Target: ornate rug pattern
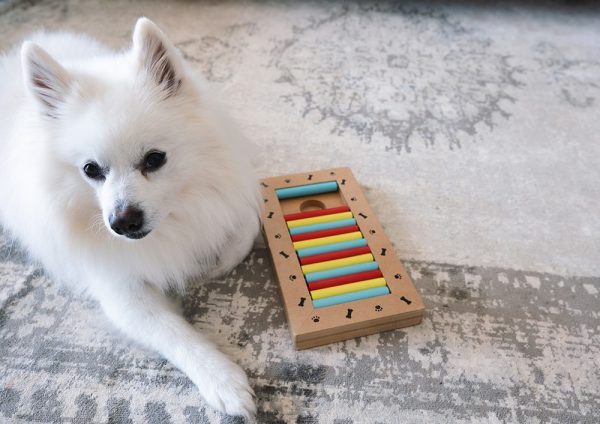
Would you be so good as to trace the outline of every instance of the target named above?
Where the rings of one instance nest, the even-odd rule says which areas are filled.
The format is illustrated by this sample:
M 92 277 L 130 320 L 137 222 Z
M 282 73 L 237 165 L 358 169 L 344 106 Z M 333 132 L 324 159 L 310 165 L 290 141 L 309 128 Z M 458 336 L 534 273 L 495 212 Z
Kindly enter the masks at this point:
M 468 1 L 451 4 L 432 2 L 176 2 L 10 1 L 0 1 L 0 47 L 3 51 L 39 27 L 84 31 L 117 48 L 127 46 L 136 17 L 146 15 L 162 26 L 188 59 L 221 94 L 245 132 L 261 149 L 260 174 L 266 176 L 334 166 L 351 166 L 424 299 L 427 311 L 422 325 L 299 352 L 293 349 L 266 251 L 258 248 L 228 277 L 212 281 L 194 281 L 182 305 L 187 318 L 206 333 L 247 370 L 258 399 L 258 423 L 498 423 L 502 422 L 597 423 L 600 412 L 600 147 L 600 9 L 592 3 L 505 3 L 493 6 Z M 166 361 L 115 334 L 95 303 L 67 292 L 26 262 L 16 246 L 1 236 L 0 285 L 0 422 L 105 423 L 240 423 L 206 408 L 190 381 Z

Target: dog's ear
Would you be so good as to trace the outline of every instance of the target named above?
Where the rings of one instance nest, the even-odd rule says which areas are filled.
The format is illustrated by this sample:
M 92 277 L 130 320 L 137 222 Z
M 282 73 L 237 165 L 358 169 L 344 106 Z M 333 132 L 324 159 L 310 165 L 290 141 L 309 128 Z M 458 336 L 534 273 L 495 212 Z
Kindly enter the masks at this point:
M 175 95 L 177 92 L 182 82 L 184 74 L 181 57 L 173 44 L 153 22 L 146 18 L 139 18 L 135 26 L 133 37 L 133 45 L 134 53 L 140 67 L 140 71 L 145 72 L 150 79 L 156 84 L 163 93 L 165 99 Z
M 26 88 L 37 100 L 44 114 L 53 118 L 57 118 L 60 114 L 60 109 L 65 103 L 73 85 L 73 81 L 69 73 L 44 50 L 32 42 L 26 41 L 22 44 L 21 53 L 21 57 Z

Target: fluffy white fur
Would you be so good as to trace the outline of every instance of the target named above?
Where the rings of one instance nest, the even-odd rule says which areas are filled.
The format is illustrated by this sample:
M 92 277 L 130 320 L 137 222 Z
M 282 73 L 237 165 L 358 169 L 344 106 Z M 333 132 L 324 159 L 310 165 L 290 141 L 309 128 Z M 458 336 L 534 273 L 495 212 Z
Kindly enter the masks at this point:
M 170 288 L 182 289 L 189 276 L 223 274 L 241 261 L 249 251 L 259 230 L 257 183 L 242 139 L 211 103 L 204 88 L 184 62 L 176 48 L 152 22 L 142 17 L 135 26 L 132 49 L 117 53 L 84 36 L 62 33 L 41 33 L 0 59 L 0 200 L 0 222 L 56 280 L 92 294 L 118 329 L 138 342 L 159 352 L 189 376 L 211 407 L 229 414 L 251 416 L 255 411 L 253 394 L 244 371 L 192 328 L 163 295 Z M 137 204 L 145 215 L 144 229 L 151 232 L 145 237 L 134 241 L 110 229 L 109 216 L 121 204 Z M 166 153 L 166 164 L 154 172 L 143 173 L 138 166 L 152 148 Z M 103 182 L 88 178 L 81 169 L 90 161 L 98 162 L 106 172 Z

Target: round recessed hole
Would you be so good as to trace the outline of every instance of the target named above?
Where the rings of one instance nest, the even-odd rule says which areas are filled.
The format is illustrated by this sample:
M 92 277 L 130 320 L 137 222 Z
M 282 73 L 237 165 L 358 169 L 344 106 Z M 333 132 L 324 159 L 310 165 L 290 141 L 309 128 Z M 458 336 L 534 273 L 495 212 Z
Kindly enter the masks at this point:
M 303 202 L 300 206 L 300 211 L 303 212 L 315 210 L 321 210 L 326 208 L 325 204 L 322 202 L 318 200 L 311 199 Z

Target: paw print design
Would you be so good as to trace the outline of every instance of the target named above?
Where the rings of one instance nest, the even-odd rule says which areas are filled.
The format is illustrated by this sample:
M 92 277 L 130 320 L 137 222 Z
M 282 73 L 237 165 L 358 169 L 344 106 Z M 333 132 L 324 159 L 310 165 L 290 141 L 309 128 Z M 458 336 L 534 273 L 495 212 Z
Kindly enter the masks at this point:
M 314 323 L 315 321 L 315 323 L 320 321 L 320 317 L 318 316 L 313 316 L 312 319 Z
M 277 233 L 277 235 L 276 233 L 274 237 L 277 239 L 280 239 L 281 238 L 281 234 Z
M 289 179 L 285 179 L 285 181 L 284 179 L 285 183 L 289 183 L 292 181 Z
M 369 231 L 370 234 L 374 234 L 377 232 L 375 230 L 371 229 Z
M 292 281 L 296 280 L 297 276 L 296 278 L 296 275 L 293 274 L 289 276 L 290 281 Z
M 383 309 L 380 305 L 376 305 L 375 307 L 375 311 L 379 312 L 383 310 Z
M 398 273 L 394 275 L 395 280 L 396 279 L 400 279 L 402 278 L 401 274 Z

